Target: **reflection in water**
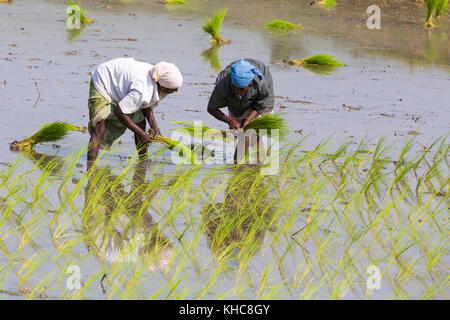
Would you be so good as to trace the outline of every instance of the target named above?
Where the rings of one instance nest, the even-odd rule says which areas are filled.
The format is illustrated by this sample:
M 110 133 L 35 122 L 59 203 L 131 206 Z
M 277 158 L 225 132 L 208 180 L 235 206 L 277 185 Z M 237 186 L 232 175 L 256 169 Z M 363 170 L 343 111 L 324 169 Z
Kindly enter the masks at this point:
M 302 56 L 306 56 L 306 52 L 304 46 L 302 42 L 302 38 L 296 33 L 285 33 L 276 35 L 271 33 L 266 33 L 265 36 L 270 38 L 267 40 L 270 42 L 271 54 L 271 61 L 281 61 L 291 59 L 296 59 Z
M 201 55 L 205 62 L 209 63 L 212 70 L 216 72 L 220 72 L 222 69 L 218 56 L 218 52 L 221 45 L 214 45 L 207 49 L 202 52 Z
M 84 28 L 84 26 L 80 27 L 82 28 L 76 29 L 78 28 L 70 29 L 66 29 L 67 31 L 67 42 L 70 43 L 79 37 Z
M 233 172 L 226 190 L 224 201 L 221 203 L 214 203 L 205 206 L 202 211 L 202 224 L 207 236 L 208 245 L 217 256 L 219 260 L 236 259 L 242 262 L 252 257 L 260 247 L 264 239 L 265 234 L 270 228 L 275 210 L 273 200 L 270 196 L 269 184 L 264 183 L 267 176 L 260 175 L 260 167 L 256 165 L 243 165 L 235 168 Z
M 113 175 L 108 167 L 99 168 L 93 173 L 85 190 L 85 203 L 83 211 L 83 228 L 88 244 L 88 250 L 94 253 L 103 263 L 126 262 L 135 263 L 139 261 L 145 261 L 150 271 L 158 270 L 165 270 L 169 263 L 172 255 L 172 248 L 167 238 L 160 231 L 157 224 L 148 211 L 152 201 L 158 191 L 149 184 L 145 183 L 145 177 L 147 169 L 147 163 L 139 163 L 136 167 L 130 187 L 130 191 L 126 191 L 123 178 Z
M 337 70 L 337 67 L 335 66 L 316 65 L 314 65 L 310 64 L 306 64 L 301 67 L 303 67 L 307 70 L 316 74 L 321 75 L 328 75 L 332 73 Z

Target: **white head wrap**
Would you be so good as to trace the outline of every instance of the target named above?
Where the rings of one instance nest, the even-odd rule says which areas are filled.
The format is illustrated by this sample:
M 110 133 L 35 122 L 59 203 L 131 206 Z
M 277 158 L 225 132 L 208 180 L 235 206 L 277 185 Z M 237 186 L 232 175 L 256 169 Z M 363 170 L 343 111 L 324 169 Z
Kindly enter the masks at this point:
M 172 63 L 168 63 L 163 61 L 156 64 L 152 70 L 150 70 L 150 77 L 157 82 L 162 86 L 169 89 L 177 89 L 182 86 L 183 80 L 182 75 L 177 67 Z

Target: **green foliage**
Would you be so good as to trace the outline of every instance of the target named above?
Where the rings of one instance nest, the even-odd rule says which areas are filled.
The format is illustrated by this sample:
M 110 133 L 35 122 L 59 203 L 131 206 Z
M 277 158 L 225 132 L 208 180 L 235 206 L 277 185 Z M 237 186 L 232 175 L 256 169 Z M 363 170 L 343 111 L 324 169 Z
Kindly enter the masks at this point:
M 334 0 L 322 0 L 318 2 L 318 5 L 332 7 L 332 6 L 336 6 L 337 4 L 338 3 Z
M 426 20 L 425 25 L 428 27 L 433 27 L 435 26 L 433 20 L 433 15 L 436 11 L 437 8 L 440 1 L 441 0 L 426 0 L 427 10 Z
M 57 141 L 62 139 L 71 131 L 80 131 L 85 132 L 86 128 L 77 126 L 65 122 L 58 121 L 43 125 L 41 129 L 32 136 L 21 141 L 15 141 L 11 143 L 11 149 L 14 150 L 29 149 L 38 143 L 49 142 Z
M 205 23 L 202 26 L 203 30 L 207 33 L 211 35 L 212 38 L 210 43 L 217 44 L 228 42 L 227 41 L 223 39 L 219 33 L 219 30 L 223 20 L 228 11 L 228 7 L 227 9 L 220 10 L 215 13 L 211 19 L 207 19 Z
M 448 0 L 438 0 L 438 3 L 436 7 L 436 16 L 439 17 L 445 15 L 448 3 Z
M 298 28 L 303 29 L 303 26 L 299 24 L 293 24 L 293 23 L 278 19 L 275 19 L 264 25 L 266 27 L 275 30 L 285 30 L 300 29 Z
M 79 11 L 80 17 L 80 24 L 82 25 L 86 24 L 93 23 L 93 20 L 89 18 L 87 18 L 84 12 L 84 9 L 79 6 L 74 0 L 71 0 L 69 4 L 70 7 L 72 7 L 72 9 L 67 15 L 67 19 L 71 19 L 75 16 L 77 11 Z
M 267 130 L 267 135 L 271 136 L 273 130 L 278 130 L 279 139 L 284 140 L 289 132 L 289 128 L 283 115 L 279 113 L 270 113 L 254 119 L 250 122 L 245 130 L 252 129 L 258 132 L 259 130 L 263 129 Z
M 301 60 L 305 64 L 311 64 L 325 66 L 342 66 L 345 65 L 341 62 L 335 59 L 333 56 L 329 55 L 321 54 L 317 54 Z
M 165 0 L 165 3 L 171 5 L 185 4 L 189 4 L 190 3 L 184 0 Z

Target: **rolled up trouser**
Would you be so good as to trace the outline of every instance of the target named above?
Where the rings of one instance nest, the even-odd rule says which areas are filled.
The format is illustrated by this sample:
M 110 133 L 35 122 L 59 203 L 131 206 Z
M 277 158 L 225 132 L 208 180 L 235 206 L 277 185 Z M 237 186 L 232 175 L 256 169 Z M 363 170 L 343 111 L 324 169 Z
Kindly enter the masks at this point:
M 104 134 L 100 143 L 101 147 L 109 147 L 126 131 L 127 127 L 121 123 L 114 113 L 114 108 L 117 107 L 114 103 L 110 102 L 97 91 L 91 79 L 89 93 L 88 105 L 89 111 L 89 117 L 88 132 L 92 135 L 93 130 L 100 121 L 105 120 L 105 125 L 106 129 Z M 138 110 L 137 112 L 129 115 L 134 123 L 141 123 L 145 118 L 142 111 Z

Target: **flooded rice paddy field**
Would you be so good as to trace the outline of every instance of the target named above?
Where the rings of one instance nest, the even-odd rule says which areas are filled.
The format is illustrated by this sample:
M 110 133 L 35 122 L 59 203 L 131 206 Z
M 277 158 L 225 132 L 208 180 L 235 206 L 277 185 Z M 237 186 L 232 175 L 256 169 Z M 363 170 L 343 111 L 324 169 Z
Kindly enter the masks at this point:
M 342 1 L 331 11 L 295 1 L 193 1 L 188 5 L 173 8 L 150 1 L 81 1 L 93 23 L 76 34 L 65 31 L 65 1 L 19 1 L 0 5 L 0 129 L 0 213 L 0 297 L 5 298 L 266 298 L 311 299 L 324 298 L 431 298 L 448 299 L 448 149 L 450 52 L 448 43 L 449 17 L 444 17 L 432 33 L 423 29 L 424 5 L 407 1 L 379 2 L 382 12 L 382 30 L 366 29 L 366 1 Z M 162 101 L 155 111 L 162 133 L 170 137 L 173 120 L 203 121 L 210 127 L 225 128 L 205 112 L 217 70 L 239 57 L 255 57 L 271 65 L 276 97 L 275 112 L 284 112 L 291 128 L 288 142 L 283 143 L 279 174 L 262 177 L 258 168 L 217 165 L 176 166 L 170 162 L 170 152 L 151 146 L 152 163 L 136 164 L 132 134 L 126 133 L 117 147 L 103 155 L 97 171 L 86 174 L 86 134 L 74 133 L 58 143 L 37 146 L 34 151 L 22 154 L 9 152 L 9 142 L 30 135 L 41 124 L 58 120 L 86 126 L 89 74 L 97 64 L 122 55 L 154 63 L 163 60 L 177 63 L 186 80 L 179 92 Z M 299 59 L 318 53 L 332 54 L 347 65 L 325 76 L 283 63 L 284 59 Z M 221 29 L 221 35 L 232 43 L 213 50 L 200 27 L 205 18 L 221 7 L 230 7 Z M 276 17 L 305 25 L 305 30 L 280 34 L 267 31 L 262 25 Z M 367 266 L 376 265 L 381 269 L 381 288 L 367 292 Z M 72 291 L 67 285 L 69 265 L 80 266 L 82 288 Z

